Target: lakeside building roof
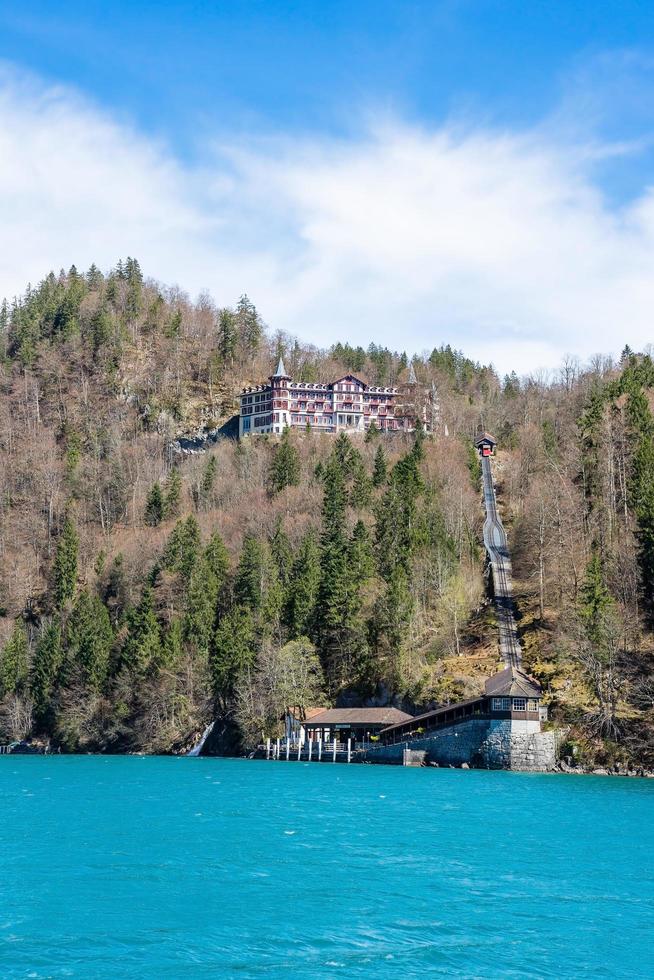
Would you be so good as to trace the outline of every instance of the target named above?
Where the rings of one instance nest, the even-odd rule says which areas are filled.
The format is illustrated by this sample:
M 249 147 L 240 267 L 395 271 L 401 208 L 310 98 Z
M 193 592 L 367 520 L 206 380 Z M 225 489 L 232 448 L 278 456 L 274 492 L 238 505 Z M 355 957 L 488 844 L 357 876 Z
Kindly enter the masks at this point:
M 536 680 L 524 672 L 515 667 L 507 667 L 506 669 L 488 679 L 485 684 L 485 695 L 490 696 L 504 696 L 538 698 L 542 697 L 542 688 Z
M 317 707 L 309 707 L 305 708 L 293 707 L 288 710 L 288 714 L 295 719 L 303 723 L 309 722 L 316 716 L 321 714 L 327 710 L 324 706 L 319 706 Z
M 334 708 L 325 710 L 311 718 L 311 727 L 340 724 L 345 725 L 390 725 L 410 720 L 413 716 L 396 708 L 390 707 L 374 707 L 370 708 Z
M 401 726 L 407 721 L 411 721 L 415 723 L 420 723 L 427 720 L 434 719 L 456 709 L 462 709 L 481 701 L 481 698 L 472 698 L 462 701 L 440 706 L 415 716 L 411 716 L 396 722 L 391 723 L 382 733 L 389 732 Z

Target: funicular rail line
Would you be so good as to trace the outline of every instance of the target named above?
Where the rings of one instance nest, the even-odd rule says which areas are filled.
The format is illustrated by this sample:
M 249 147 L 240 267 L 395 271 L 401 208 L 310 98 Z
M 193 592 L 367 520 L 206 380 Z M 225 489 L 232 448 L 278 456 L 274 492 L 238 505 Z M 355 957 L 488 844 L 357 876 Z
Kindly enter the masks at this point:
M 484 497 L 486 516 L 483 532 L 485 546 L 489 556 L 493 580 L 493 587 L 498 620 L 500 651 L 506 666 L 521 666 L 521 651 L 514 614 L 511 564 L 506 534 L 498 514 L 492 474 L 490 457 L 481 457 Z

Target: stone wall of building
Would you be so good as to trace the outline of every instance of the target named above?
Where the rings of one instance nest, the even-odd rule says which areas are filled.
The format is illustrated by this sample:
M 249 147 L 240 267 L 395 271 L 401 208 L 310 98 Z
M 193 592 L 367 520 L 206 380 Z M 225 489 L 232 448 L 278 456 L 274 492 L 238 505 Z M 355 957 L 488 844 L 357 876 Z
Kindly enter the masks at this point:
M 464 763 L 471 765 L 483 765 L 480 752 L 489 730 L 489 721 L 482 719 L 469 719 L 434 733 L 430 736 L 422 739 L 411 739 L 410 743 L 405 742 L 392 745 L 370 747 L 366 754 L 366 761 L 375 762 L 395 762 L 402 765 L 402 754 L 404 749 L 409 747 L 413 750 L 424 750 L 427 754 L 427 759 L 443 765 L 459 766 Z
M 365 761 L 401 765 L 406 762 L 405 750 L 410 747 L 412 765 L 419 752 L 423 753 L 426 761 L 446 765 L 460 766 L 464 763 L 476 768 L 505 769 L 520 771 L 550 771 L 555 768 L 557 751 L 556 732 L 529 732 L 515 728 L 509 719 L 503 720 L 468 719 L 434 733 L 428 737 L 391 745 L 371 747 L 365 754 Z

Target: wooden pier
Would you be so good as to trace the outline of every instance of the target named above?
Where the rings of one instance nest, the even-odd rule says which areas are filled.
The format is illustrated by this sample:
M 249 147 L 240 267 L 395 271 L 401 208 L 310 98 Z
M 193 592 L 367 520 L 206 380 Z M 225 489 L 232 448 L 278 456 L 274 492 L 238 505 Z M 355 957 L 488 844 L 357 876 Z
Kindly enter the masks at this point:
M 288 738 L 280 738 L 274 739 L 268 738 L 264 744 L 259 745 L 255 754 L 255 758 L 264 758 L 270 761 L 280 761 L 349 763 L 358 760 L 358 755 L 362 746 L 349 739 L 345 742 L 307 739 L 303 741 L 295 741 Z

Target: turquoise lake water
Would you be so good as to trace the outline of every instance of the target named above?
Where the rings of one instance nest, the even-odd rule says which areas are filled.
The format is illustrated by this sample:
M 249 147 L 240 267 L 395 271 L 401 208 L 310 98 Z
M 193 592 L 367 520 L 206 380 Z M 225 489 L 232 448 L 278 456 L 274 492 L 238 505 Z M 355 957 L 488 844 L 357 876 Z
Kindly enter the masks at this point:
M 654 781 L 609 778 L 212 759 L 109 757 L 0 757 L 0 977 L 150 978 L 477 977 L 654 977 Z

